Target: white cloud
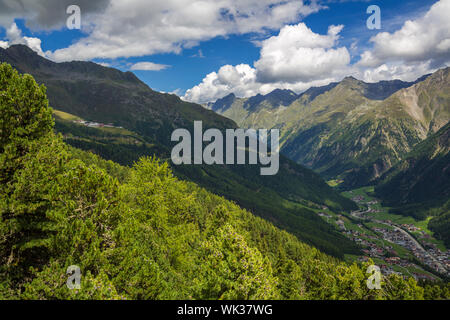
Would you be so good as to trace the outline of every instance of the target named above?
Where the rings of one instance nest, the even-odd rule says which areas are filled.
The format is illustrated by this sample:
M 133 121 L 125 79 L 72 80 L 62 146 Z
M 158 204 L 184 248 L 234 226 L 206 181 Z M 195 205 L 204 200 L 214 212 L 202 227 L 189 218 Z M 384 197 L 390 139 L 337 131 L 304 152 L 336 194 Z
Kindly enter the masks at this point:
M 424 62 L 411 64 L 401 64 L 389 63 L 383 64 L 376 68 L 370 68 L 360 71 L 360 78 L 367 82 L 376 82 L 384 80 L 388 80 L 397 79 L 405 81 L 414 81 L 420 77 L 426 74 L 433 72 L 435 69 L 430 66 L 431 61 Z
M 173 94 L 179 96 L 181 95 L 182 91 L 180 88 L 178 88 L 176 89 L 171 92 L 168 93 Z
M 130 70 L 135 70 L 154 71 L 158 71 L 166 69 L 170 67 L 169 65 L 159 64 L 154 63 L 150 62 L 138 62 L 130 67 Z
M 41 45 L 41 41 L 39 38 L 22 36 L 21 30 L 17 27 L 16 23 L 12 23 L 10 27 L 6 31 L 6 37 L 8 41 L 0 41 L 0 47 L 5 49 L 12 45 L 18 44 L 22 44 L 27 46 L 42 56 L 46 56 L 45 55 L 42 50 Z
M 205 58 L 205 57 L 202 50 L 200 48 L 197 53 L 191 56 L 193 58 Z
M 450 0 L 440 0 L 434 4 L 424 16 L 414 20 L 407 20 L 400 29 L 393 33 L 383 32 L 379 33 L 370 40 L 374 45 L 373 49 L 364 52 L 358 65 L 361 67 L 374 68 L 373 70 L 365 73 L 372 75 L 376 70 L 380 70 L 381 74 L 389 74 L 394 77 L 412 80 L 411 77 L 415 77 L 418 72 L 410 72 L 416 67 L 418 71 L 422 71 L 424 67 L 428 65 L 428 71 L 444 66 L 449 64 L 450 60 Z
M 350 56 L 346 48 L 334 48 L 336 44 L 343 26 L 330 26 L 327 35 L 321 35 L 313 32 L 305 24 L 301 23 L 297 25 L 285 26 L 278 35 L 261 42 L 261 57 L 255 64 L 254 68 L 246 64 L 234 66 L 228 65 L 221 67 L 218 72 L 213 72 L 207 75 L 200 84 L 188 90 L 182 99 L 202 103 L 213 101 L 228 94 L 233 93 L 240 97 L 247 97 L 259 94 L 266 94 L 278 88 L 283 89 L 290 89 L 296 92 L 301 92 L 312 86 L 319 86 L 341 79 L 352 70 L 349 66 Z
M 258 85 L 256 82 L 256 70 L 246 64 L 242 64 L 236 66 L 226 65 L 220 68 L 218 72 L 213 72 L 207 75 L 200 84 L 187 91 L 183 99 L 196 102 L 203 103 L 215 100 L 224 96 L 232 92 L 240 96 L 249 96 L 254 94 L 258 89 Z
M 260 32 L 266 29 L 280 29 L 283 25 L 297 21 L 301 17 L 320 10 L 321 6 L 312 1 L 308 6 L 301 0 L 217 0 L 213 1 L 199 0 L 137 0 L 123 1 L 119 0 L 111 0 L 104 13 L 90 20 L 94 25 L 88 37 L 84 38 L 69 47 L 46 53 L 55 61 L 86 60 L 97 58 L 111 58 L 139 56 L 170 52 L 178 53 L 184 48 L 190 48 L 202 41 L 208 40 L 218 36 L 226 36 L 232 34 L 242 34 L 252 32 Z
M 66 24 L 68 16 L 66 10 L 69 5 L 76 4 L 81 8 L 82 18 L 83 24 L 87 25 L 89 20 L 93 14 L 100 13 L 106 9 L 111 0 L 79 0 L 75 1 L 71 0 L 2 0 L 0 3 L 0 26 L 8 27 L 17 19 L 25 19 L 28 27 L 37 30 L 51 30 L 63 28 Z
M 96 63 L 104 67 L 111 67 L 111 64 L 107 62 L 98 62 Z
M 337 80 L 333 78 L 326 77 L 322 79 L 305 82 L 290 83 L 284 82 L 261 83 L 257 79 L 257 70 L 246 64 L 241 64 L 236 66 L 226 65 L 220 68 L 218 72 L 212 72 L 205 77 L 200 84 L 188 90 L 182 98 L 185 100 L 200 103 L 205 103 L 213 101 L 232 93 L 239 97 L 249 97 L 258 94 L 267 94 L 276 89 L 290 89 L 298 93 L 304 91 L 312 86 L 321 86 Z
M 450 0 L 440 0 L 432 6 L 428 12 L 418 19 L 406 21 L 400 29 L 392 33 L 382 32 L 372 38 L 373 48 L 364 52 L 359 62 L 351 66 L 349 51 L 344 47 L 338 47 L 339 35 L 343 26 L 330 26 L 327 35 L 316 34 L 303 23 L 282 28 L 278 35 L 257 43 L 261 46 L 261 58 L 254 63 L 254 67 L 247 65 L 233 66 L 224 66 L 217 72 L 210 73 L 200 84 L 188 90 L 183 98 L 187 100 L 202 103 L 216 100 L 230 93 L 243 97 L 248 97 L 258 93 L 265 94 L 276 88 L 289 89 L 298 92 L 304 91 L 310 87 L 324 85 L 334 81 L 340 81 L 344 76 L 351 75 L 368 82 L 398 79 L 405 81 L 413 81 L 425 74 L 433 72 L 439 68 L 450 65 Z M 350 49 L 353 53 L 357 50 L 357 43 L 353 42 Z
M 260 58 L 252 65 L 243 64 L 234 66 L 227 65 L 206 76 L 200 84 L 187 91 L 183 98 L 190 101 L 203 102 L 214 100 L 232 92 L 239 96 L 248 96 L 267 93 L 277 88 L 290 89 L 299 92 L 315 86 L 341 80 L 344 76 L 351 75 L 369 82 L 394 79 L 411 81 L 424 74 L 450 64 L 450 0 L 441 0 L 435 3 L 426 14 L 414 20 L 406 21 L 400 29 L 393 33 L 382 32 L 371 38 L 373 48 L 364 52 L 358 64 L 350 65 L 350 50 L 354 55 L 363 44 L 354 41 L 349 49 L 339 45 L 339 39 L 343 26 L 331 26 L 326 34 L 315 33 L 304 24 L 286 25 L 323 8 L 319 3 L 327 3 L 323 1 L 283 0 L 148 0 L 103 0 L 97 1 L 77 0 L 82 10 L 82 27 L 87 36 L 68 47 L 51 52 L 46 52 L 46 56 L 56 61 L 111 59 L 150 55 L 158 53 L 179 53 L 185 48 L 191 48 L 199 43 L 216 37 L 255 32 L 263 34 L 268 30 L 281 30 L 278 35 L 257 43 L 261 47 Z M 51 30 L 64 27 L 67 16 L 64 9 L 74 1 L 66 0 L 35 0 L 9 1 L 0 1 L 0 25 L 8 27 L 7 41 L 0 41 L 0 48 L 19 43 L 25 44 L 43 56 L 40 38 L 24 37 L 14 22 L 14 18 L 24 18 L 30 28 Z M 131 70 L 161 70 L 170 66 L 142 62 L 131 66 Z M 199 51 L 196 57 L 202 57 L 203 53 Z
M 277 36 L 272 37 L 262 42 L 261 57 L 254 65 L 257 70 L 258 80 L 265 83 L 276 82 L 287 82 L 291 83 L 304 82 L 308 82 L 328 76 L 332 73 L 338 73 L 350 63 L 350 55 L 346 47 L 334 48 L 339 38 L 339 34 L 344 26 L 330 26 L 327 35 L 322 35 L 315 33 L 303 23 L 299 23 L 301 24 L 284 27 Z

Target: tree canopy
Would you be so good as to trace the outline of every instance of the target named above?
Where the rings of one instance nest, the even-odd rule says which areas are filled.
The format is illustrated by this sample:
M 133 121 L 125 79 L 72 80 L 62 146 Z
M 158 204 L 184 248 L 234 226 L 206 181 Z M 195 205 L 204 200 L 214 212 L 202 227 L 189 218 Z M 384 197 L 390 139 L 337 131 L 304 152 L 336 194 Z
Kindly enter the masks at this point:
M 144 157 L 131 168 L 126 168 L 64 144 L 61 137 L 52 132 L 53 122 L 43 86 L 39 87 L 29 75 L 20 75 L 8 65 L 2 64 L 0 68 L 0 285 L 0 298 L 5 299 L 422 299 L 449 298 L 448 286 L 419 285 L 415 280 L 393 276 L 383 279 L 382 290 L 369 290 L 366 285 L 368 263 L 363 265 L 347 264 L 299 241 L 296 237 L 255 216 L 233 203 L 213 194 L 194 184 L 175 178 L 167 164 L 153 157 Z M 72 265 L 79 266 L 82 274 L 81 289 L 68 290 L 66 269 Z

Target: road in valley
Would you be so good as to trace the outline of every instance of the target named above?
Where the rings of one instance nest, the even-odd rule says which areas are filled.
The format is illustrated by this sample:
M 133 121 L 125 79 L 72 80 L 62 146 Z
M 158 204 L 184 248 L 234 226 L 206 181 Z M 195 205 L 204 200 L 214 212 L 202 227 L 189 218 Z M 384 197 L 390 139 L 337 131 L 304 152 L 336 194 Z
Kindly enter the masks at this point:
M 361 220 L 368 219 L 373 222 L 386 225 L 391 227 L 395 230 L 400 232 L 408 238 L 408 240 L 412 242 L 418 250 L 419 250 L 426 256 L 430 257 L 437 266 L 442 270 L 446 270 L 446 269 L 442 263 L 433 255 L 426 251 L 423 247 L 416 239 L 403 229 L 397 226 L 387 222 L 378 220 L 372 217 L 368 216 L 361 216 L 372 211 L 369 205 L 367 211 L 359 211 L 351 212 L 351 216 Z

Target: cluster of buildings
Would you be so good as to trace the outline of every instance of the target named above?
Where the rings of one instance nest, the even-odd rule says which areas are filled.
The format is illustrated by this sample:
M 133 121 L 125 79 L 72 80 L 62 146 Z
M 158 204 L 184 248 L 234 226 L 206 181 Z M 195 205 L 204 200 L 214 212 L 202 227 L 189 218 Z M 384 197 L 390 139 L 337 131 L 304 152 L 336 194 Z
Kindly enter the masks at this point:
M 381 271 L 383 275 L 397 274 L 401 275 L 401 273 L 393 270 L 391 266 L 396 265 L 405 268 L 413 267 L 421 269 L 420 267 L 409 261 L 396 256 L 398 255 L 392 246 L 387 246 L 381 247 L 370 241 L 370 239 L 374 240 L 379 238 L 369 235 L 367 235 L 358 231 L 352 230 L 348 230 L 345 234 L 353 241 L 366 248 L 361 251 L 366 255 L 359 258 L 359 261 L 366 261 L 370 258 L 377 258 L 383 260 L 386 264 L 379 265 Z M 426 262 L 428 260 L 420 259 L 420 252 L 407 241 L 410 240 L 399 231 L 388 230 L 380 228 L 374 228 L 373 230 L 382 234 L 385 239 L 403 246 L 416 253 L 418 253 L 414 255 L 422 261 Z M 433 280 L 435 278 L 430 275 L 412 272 L 408 275 L 412 275 L 416 280 L 423 279 Z M 437 247 L 433 247 L 435 257 L 439 255 L 441 261 L 449 262 L 448 257 L 445 253 L 441 252 Z M 443 270 L 439 270 L 437 265 L 433 267 L 442 273 Z M 391 257 L 385 257 L 388 253 Z
M 319 212 L 318 215 L 321 217 L 328 218 L 326 219 L 332 218 L 332 216 L 323 212 Z
M 368 235 L 366 235 L 354 230 L 350 230 L 345 233 L 351 240 L 357 243 L 366 248 L 361 251 L 368 256 L 374 258 L 383 258 L 386 252 L 395 252 L 392 247 L 388 247 L 382 248 L 375 243 L 369 241 L 366 239 L 376 239 L 378 238 Z
M 403 275 L 401 274 L 403 273 L 397 272 L 391 267 L 385 264 L 380 264 L 382 265 L 379 265 L 381 273 L 386 276 L 388 276 L 391 274 Z M 361 256 L 358 260 L 362 262 L 367 262 L 369 258 L 370 257 L 364 256 L 362 258 Z
M 381 266 L 380 264 L 380 270 L 382 274 L 387 276 L 391 274 L 403 275 L 402 274 L 402 273 L 394 271 L 395 270 L 390 267 L 386 265 L 382 264 Z
M 450 249 L 445 252 L 441 251 L 436 245 L 431 243 L 427 243 L 428 248 L 427 251 L 430 255 L 434 256 L 435 259 L 439 261 L 441 265 L 443 265 L 450 274 Z
M 412 274 L 415 279 L 418 280 L 429 280 L 434 281 L 435 279 L 435 278 L 427 274 L 421 274 L 413 272 Z
M 381 273 L 386 276 L 388 276 L 392 274 L 396 274 L 405 277 L 406 275 L 400 272 L 395 271 L 390 265 L 396 265 L 400 266 L 404 268 L 410 267 L 421 268 L 406 260 L 402 259 L 398 257 L 393 257 L 385 259 L 386 264 L 381 264 L 379 265 Z M 417 280 L 429 280 L 433 281 L 437 279 L 436 278 L 426 273 L 408 272 L 408 275 L 412 276 Z M 362 262 L 367 262 L 369 258 L 368 256 L 364 256 L 357 259 Z
M 337 225 L 340 230 L 345 231 L 346 231 L 345 223 L 342 219 L 338 219 L 336 222 Z
M 363 251 L 365 256 L 360 258 L 361 261 L 367 261 L 368 258 L 377 258 L 385 261 L 386 265 L 381 265 L 380 268 L 383 274 L 388 275 L 396 272 L 390 267 L 396 265 L 405 268 L 410 268 L 421 269 L 420 267 L 406 260 L 399 257 L 397 253 L 392 247 L 388 246 L 379 247 L 375 242 L 369 240 L 378 240 L 382 239 L 398 245 L 410 251 L 414 257 L 437 272 L 450 276 L 450 251 L 443 252 L 434 244 L 424 240 L 423 246 L 427 249 L 425 249 L 411 236 L 406 232 L 417 234 L 423 240 L 432 238 L 420 228 L 412 224 L 406 224 L 398 225 L 389 220 L 385 221 L 379 221 L 364 214 L 371 212 L 377 212 L 376 209 L 371 208 L 371 205 L 377 204 L 379 200 L 373 200 L 369 202 L 361 195 L 356 195 L 351 199 L 360 204 L 367 205 L 367 210 L 362 213 L 362 210 L 350 213 L 351 215 L 359 219 L 388 225 L 391 227 L 383 228 L 375 227 L 370 229 L 376 232 L 379 236 L 373 236 L 360 232 L 352 230 L 346 230 L 343 222 L 341 218 L 336 222 L 338 226 L 345 234 L 350 239 L 364 247 Z M 431 280 L 435 278 L 425 273 L 407 272 L 417 279 L 427 279 Z M 358 225 L 360 228 L 364 229 L 362 225 Z
M 352 212 L 351 215 L 362 220 L 372 221 L 381 224 L 385 224 L 390 227 L 383 228 L 378 227 L 370 228 L 378 234 L 375 236 L 354 230 L 347 230 L 343 215 L 338 215 L 337 220 L 334 220 L 337 226 L 348 238 L 364 247 L 363 252 L 365 256 L 359 258 L 360 261 L 366 261 L 370 258 L 378 258 L 386 263 L 379 266 L 384 275 L 394 274 L 402 274 L 393 270 L 390 266 L 397 266 L 410 269 L 421 269 L 419 266 L 399 257 L 397 252 L 390 246 L 383 245 L 381 248 L 376 242 L 370 240 L 378 240 L 382 239 L 398 245 L 410 251 L 412 255 L 424 264 L 430 267 L 441 274 L 450 275 L 450 251 L 443 252 L 435 245 L 427 241 L 424 245 L 425 249 L 406 232 L 418 234 L 423 239 L 428 239 L 431 237 L 420 228 L 412 224 L 405 224 L 399 225 L 389 220 L 385 221 L 378 221 L 363 214 L 377 211 L 369 206 L 378 204 L 378 200 L 373 200 L 367 203 L 363 195 L 356 195 L 351 199 L 356 202 L 367 205 L 368 209 L 364 212 L 360 211 Z M 428 274 L 408 271 L 409 275 L 417 279 L 425 279 L 432 280 L 436 278 Z M 332 216 L 324 212 L 319 212 L 318 215 L 329 220 Z M 364 225 L 358 224 L 361 229 L 364 229 Z
M 365 200 L 363 196 L 359 195 L 354 197 L 353 196 L 352 200 L 357 203 L 360 203 L 364 201 Z
M 384 239 L 391 242 L 399 245 L 409 250 L 418 260 L 427 265 L 438 272 L 442 274 L 449 274 L 449 256 L 448 252 L 443 253 L 437 247 L 433 247 L 427 251 L 420 247 L 405 234 L 399 230 L 390 230 L 379 228 L 374 228 L 374 232 L 375 231 L 382 234 Z
M 382 234 L 383 238 L 384 239 L 396 244 L 397 244 L 411 251 L 416 250 L 417 246 L 409 237 L 399 230 L 395 229 L 393 230 L 375 227 L 373 230 L 378 233 Z
M 424 232 L 420 230 L 422 229 L 421 228 L 414 226 L 416 225 L 408 224 L 403 224 L 400 226 L 404 229 L 408 230 L 410 232 Z
M 123 128 L 121 127 L 116 127 L 112 124 L 106 124 L 94 122 L 82 120 L 75 120 L 74 123 L 88 127 L 97 128 L 104 128 L 102 127 L 111 128 Z
M 384 259 L 386 260 L 384 261 L 390 265 L 395 265 L 400 266 L 404 268 L 412 267 L 421 269 L 418 266 L 406 260 L 399 257 L 392 257 Z M 417 280 L 431 280 L 431 281 L 435 280 L 435 277 L 425 273 L 409 272 L 407 272 L 411 275 Z M 396 272 L 390 267 L 381 264 L 380 268 L 383 274 L 384 274 L 388 275 L 393 273 L 402 275 L 400 274 L 402 273 Z M 383 271 L 383 266 L 385 271 L 384 273 Z

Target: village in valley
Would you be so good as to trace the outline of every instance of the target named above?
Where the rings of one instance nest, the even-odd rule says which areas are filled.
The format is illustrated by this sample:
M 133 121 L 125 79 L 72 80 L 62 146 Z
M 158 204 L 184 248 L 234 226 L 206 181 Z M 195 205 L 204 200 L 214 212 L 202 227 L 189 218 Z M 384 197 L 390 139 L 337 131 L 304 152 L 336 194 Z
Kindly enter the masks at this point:
M 371 196 L 374 187 L 367 187 L 343 193 L 353 200 L 360 206 L 360 210 L 347 213 L 336 214 L 330 211 L 325 207 L 317 211 L 318 215 L 336 227 L 342 233 L 361 247 L 363 256 L 346 255 L 346 260 L 364 262 L 370 259 L 379 267 L 385 276 L 394 273 L 404 276 L 411 276 L 418 280 L 435 280 L 450 276 L 450 251 L 444 246 L 443 242 L 434 238 L 431 231 L 427 229 L 427 221 L 416 221 L 411 217 L 405 217 L 388 213 L 388 208 L 382 207 L 380 201 Z

